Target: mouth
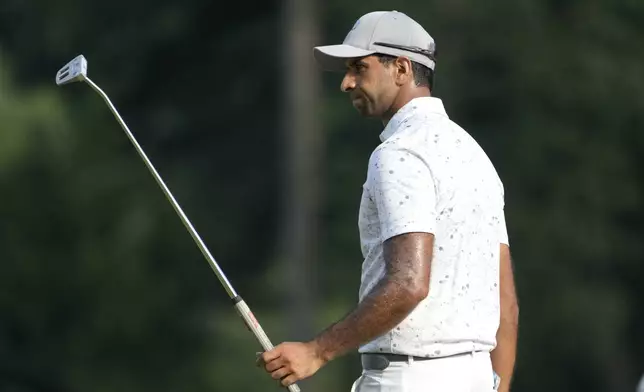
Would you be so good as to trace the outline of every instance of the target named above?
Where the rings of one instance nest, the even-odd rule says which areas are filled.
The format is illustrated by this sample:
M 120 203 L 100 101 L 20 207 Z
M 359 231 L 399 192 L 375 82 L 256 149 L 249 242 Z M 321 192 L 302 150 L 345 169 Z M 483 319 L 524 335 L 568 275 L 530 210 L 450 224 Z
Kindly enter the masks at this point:
M 350 96 L 351 102 L 353 107 L 358 110 L 360 111 L 364 110 L 367 105 L 368 105 L 368 101 L 366 97 L 362 94 L 354 91 Z

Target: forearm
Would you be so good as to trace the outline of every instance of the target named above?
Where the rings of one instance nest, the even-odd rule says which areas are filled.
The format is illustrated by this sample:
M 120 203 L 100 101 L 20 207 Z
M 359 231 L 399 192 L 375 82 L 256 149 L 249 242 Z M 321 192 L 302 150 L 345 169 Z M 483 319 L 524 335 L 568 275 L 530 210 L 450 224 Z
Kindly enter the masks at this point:
M 494 371 L 501 377 L 501 382 L 499 388 L 499 392 L 509 392 L 515 366 L 517 346 L 518 328 L 518 314 L 512 310 L 512 314 L 505 318 L 502 318 L 496 337 L 497 341 L 497 345 L 491 354 L 492 363 Z
M 429 293 L 430 264 L 432 259 L 433 235 L 426 233 L 407 233 L 387 239 L 383 245 L 383 256 L 386 264 L 385 275 L 355 309 L 342 319 L 325 330 L 314 339 L 320 357 L 327 362 L 384 334 L 400 323 Z
M 348 351 L 355 348 L 384 334 L 400 323 L 416 306 L 422 300 L 423 294 L 403 282 L 385 277 L 378 283 L 367 297 L 351 312 L 340 321 L 332 325 L 316 337 L 315 341 L 322 357 L 328 361 L 344 354 Z

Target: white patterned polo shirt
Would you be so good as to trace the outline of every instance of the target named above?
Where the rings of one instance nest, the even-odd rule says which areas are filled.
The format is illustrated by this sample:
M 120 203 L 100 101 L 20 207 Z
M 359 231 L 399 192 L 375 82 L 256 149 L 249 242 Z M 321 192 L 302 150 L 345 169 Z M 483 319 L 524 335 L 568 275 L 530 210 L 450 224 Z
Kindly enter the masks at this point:
M 394 236 L 410 232 L 426 232 L 435 235 L 428 296 L 394 329 L 359 348 L 360 352 L 384 352 L 429 357 L 439 357 L 479 350 L 490 351 L 495 347 L 500 314 L 500 300 L 499 285 L 500 243 L 508 243 L 504 212 L 504 194 L 503 185 L 492 163 L 484 151 L 468 133 L 448 118 L 441 100 L 434 97 L 414 98 L 396 113 L 380 135 L 381 144 L 371 154 L 359 212 L 359 225 L 361 248 L 364 258 L 359 296 L 361 301 L 384 275 L 383 241 Z

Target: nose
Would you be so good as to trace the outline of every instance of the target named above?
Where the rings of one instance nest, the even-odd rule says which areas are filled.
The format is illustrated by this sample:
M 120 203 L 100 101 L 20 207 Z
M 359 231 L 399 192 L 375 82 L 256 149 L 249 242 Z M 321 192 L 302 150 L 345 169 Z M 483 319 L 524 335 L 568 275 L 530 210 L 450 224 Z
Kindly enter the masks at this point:
M 342 92 L 346 92 L 350 91 L 354 89 L 356 85 L 355 78 L 350 72 L 345 73 L 345 74 L 341 84 L 341 90 Z

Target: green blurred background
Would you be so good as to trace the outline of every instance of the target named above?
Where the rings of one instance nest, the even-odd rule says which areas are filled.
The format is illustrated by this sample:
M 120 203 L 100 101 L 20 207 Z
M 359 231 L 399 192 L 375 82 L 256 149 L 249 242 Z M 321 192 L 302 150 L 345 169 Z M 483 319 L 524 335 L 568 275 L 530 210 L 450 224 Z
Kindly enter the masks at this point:
M 253 362 L 260 347 L 238 317 L 216 277 L 100 97 L 84 84 L 56 87 L 55 71 L 79 53 L 89 59 L 89 77 L 107 92 L 232 283 L 244 297 L 274 342 L 308 338 L 346 313 L 356 303 L 361 263 L 356 216 L 369 153 L 379 142 L 380 123 L 359 117 L 339 88 L 341 75 L 319 73 L 311 56 L 314 44 L 339 43 L 357 18 L 368 11 L 397 9 L 420 21 L 437 41 L 438 56 L 435 95 L 443 100 L 449 115 L 477 139 L 495 163 L 506 188 L 506 215 L 515 263 L 521 308 L 519 349 L 514 391 L 586 391 L 633 392 L 644 371 L 644 75 L 644 2 L 638 0 L 363 1 L 315 0 L 217 2 L 204 0 L 158 1 L 0 0 L 0 390 L 13 392 L 268 391 L 281 390 Z M 361 368 L 354 352 L 329 364 L 311 379 L 300 384 L 304 392 L 348 391 Z

